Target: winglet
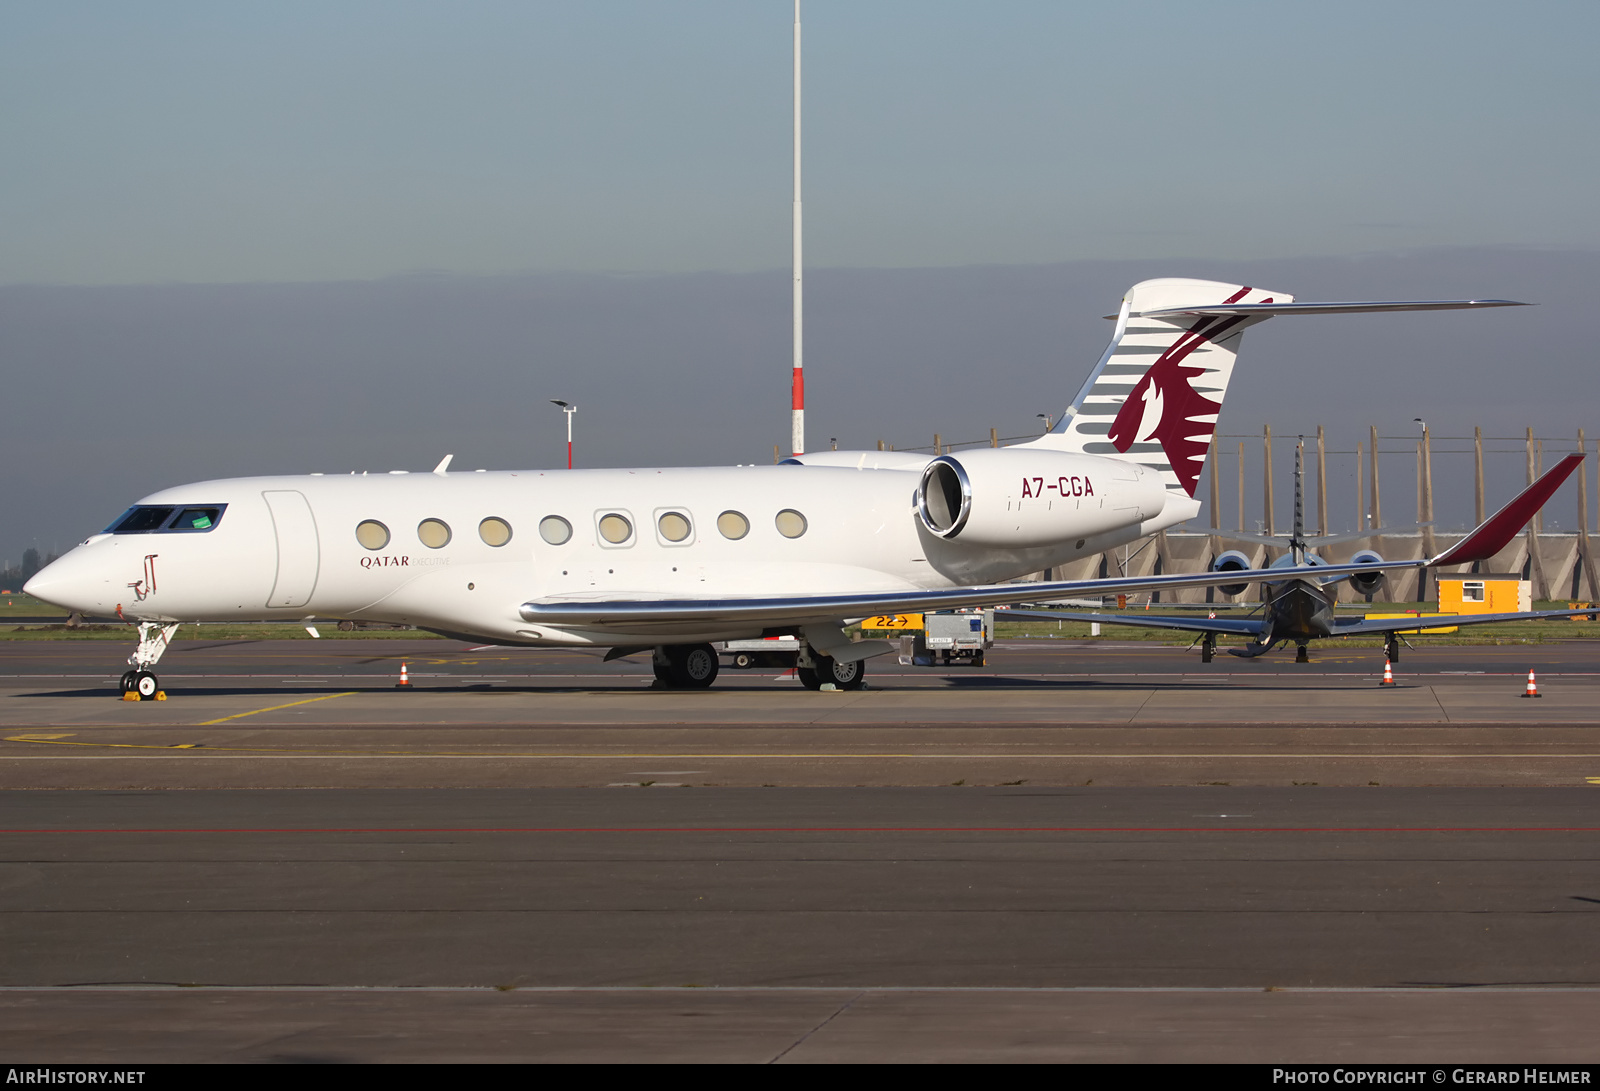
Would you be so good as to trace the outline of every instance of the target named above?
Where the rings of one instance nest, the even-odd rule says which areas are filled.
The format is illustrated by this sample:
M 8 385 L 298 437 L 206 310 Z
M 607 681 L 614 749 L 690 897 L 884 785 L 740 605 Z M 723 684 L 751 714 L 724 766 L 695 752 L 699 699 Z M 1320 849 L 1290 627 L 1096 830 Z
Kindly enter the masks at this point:
M 448 467 L 453 459 L 453 454 L 446 454 L 432 472 L 437 475 L 443 476 L 446 474 Z
M 1428 562 L 1429 567 L 1468 563 L 1488 559 L 1505 547 L 1581 463 L 1584 455 L 1568 454 L 1561 462 L 1542 475 L 1502 508 L 1458 543 Z

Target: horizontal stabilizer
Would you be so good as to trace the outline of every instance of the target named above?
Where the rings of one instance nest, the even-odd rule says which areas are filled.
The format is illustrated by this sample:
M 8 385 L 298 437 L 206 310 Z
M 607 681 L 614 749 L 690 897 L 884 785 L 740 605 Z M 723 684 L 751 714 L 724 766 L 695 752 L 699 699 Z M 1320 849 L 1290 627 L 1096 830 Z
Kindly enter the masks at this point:
M 1187 307 L 1175 307 L 1133 312 L 1132 317 L 1165 318 L 1193 316 L 1253 316 L 1261 318 L 1292 315 L 1369 313 L 1392 311 L 1422 311 L 1476 309 L 1529 305 L 1517 301 L 1489 299 L 1481 300 L 1403 301 L 1246 303 Z

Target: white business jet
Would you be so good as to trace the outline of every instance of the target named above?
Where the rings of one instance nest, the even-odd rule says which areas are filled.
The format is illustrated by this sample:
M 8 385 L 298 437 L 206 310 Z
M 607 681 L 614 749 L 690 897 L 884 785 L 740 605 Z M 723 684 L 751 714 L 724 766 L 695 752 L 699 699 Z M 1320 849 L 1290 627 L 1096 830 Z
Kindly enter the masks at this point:
M 452 637 L 503 645 L 606 647 L 610 657 L 651 650 L 657 677 L 668 687 L 708 687 L 719 669 L 712 641 L 800 631 L 799 676 L 807 686 L 859 687 L 867 658 L 892 650 L 888 640 L 850 640 L 846 620 L 878 613 L 1014 603 L 1084 594 L 1282 580 L 1296 573 L 1279 569 L 1046 583 L 1000 583 L 1112 548 L 1188 520 L 1201 509 L 1194 495 L 1245 328 L 1276 315 L 1515 306 L 1502 300 L 1312 304 L 1249 287 L 1186 279 L 1155 279 L 1136 284 L 1122 301 L 1110 345 L 1053 431 L 1028 443 L 936 457 L 892 452 L 824 452 L 765 467 L 449 472 L 448 457 L 432 472 L 240 478 L 186 485 L 153 493 L 27 582 L 26 592 L 70 610 L 136 622 L 141 637 L 123 679 L 123 692 L 153 697 L 160 688 L 153 670 L 179 623 L 336 618 L 407 624 Z M 1407 564 L 1319 566 L 1317 577 Z

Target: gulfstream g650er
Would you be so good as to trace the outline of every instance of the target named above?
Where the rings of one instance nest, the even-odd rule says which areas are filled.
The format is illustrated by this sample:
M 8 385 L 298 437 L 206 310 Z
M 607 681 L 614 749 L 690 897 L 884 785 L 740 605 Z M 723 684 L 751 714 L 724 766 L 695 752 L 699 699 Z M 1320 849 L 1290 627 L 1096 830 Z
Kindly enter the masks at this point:
M 1281 569 L 1020 585 L 1000 583 L 1170 528 L 1199 512 L 1194 496 L 1246 327 L 1279 315 L 1511 306 L 1500 300 L 1312 304 L 1251 287 L 1183 279 L 1138 283 L 1123 299 L 1111 342 L 1054 430 L 1028 443 L 937 457 L 879 452 L 806 454 L 771 467 L 449 472 L 241 478 L 185 485 L 153 493 L 29 581 L 26 591 L 68 609 L 137 621 L 141 635 L 123 690 L 155 694 L 154 666 L 179 623 L 332 617 L 408 624 L 451 636 L 508 645 L 581 645 L 654 652 L 657 675 L 669 686 L 709 686 L 718 668 L 711 641 L 798 629 L 804 636 L 798 666 L 807 685 L 859 686 L 867 658 L 891 650 L 888 641 L 847 639 L 846 620 L 881 612 L 997 604 L 1123 590 L 1280 581 L 1295 573 Z M 1318 566 L 1317 578 L 1403 566 Z M 1466 551 L 1490 555 L 1499 547 L 1484 530 Z M 1460 547 L 1422 564 L 1472 560 Z

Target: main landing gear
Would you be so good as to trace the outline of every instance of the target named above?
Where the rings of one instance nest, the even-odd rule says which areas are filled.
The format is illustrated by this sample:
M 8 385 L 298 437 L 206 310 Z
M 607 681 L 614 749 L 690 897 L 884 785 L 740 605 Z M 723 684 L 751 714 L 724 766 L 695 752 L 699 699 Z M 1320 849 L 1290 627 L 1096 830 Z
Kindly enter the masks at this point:
M 663 687 L 692 689 L 707 688 L 715 681 L 720 667 L 719 655 L 711 644 L 688 645 L 658 646 L 653 653 L 653 666 L 656 679 Z
M 1213 662 L 1216 646 L 1216 633 L 1207 632 L 1203 634 L 1201 642 L 1201 663 L 1209 663 Z
M 1391 633 L 1386 638 L 1385 648 L 1387 657 L 1391 664 L 1399 662 L 1400 656 L 1400 647 L 1401 641 L 1398 634 Z
M 158 678 L 151 669 L 158 663 L 172 637 L 180 625 L 176 623 L 140 622 L 138 628 L 140 638 L 138 646 L 128 660 L 132 669 L 123 674 L 121 680 L 121 694 L 124 701 L 151 700 L 166 700 L 166 694 L 160 687 Z
M 803 643 L 797 657 L 796 675 L 808 690 L 819 690 L 828 684 L 838 690 L 854 690 L 863 687 L 865 676 L 865 660 L 841 661 L 817 652 L 807 643 Z

